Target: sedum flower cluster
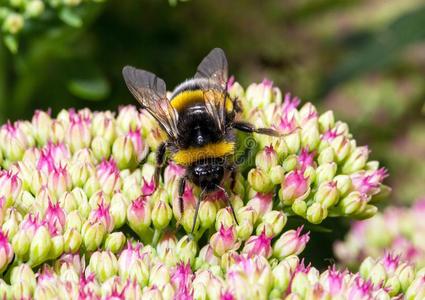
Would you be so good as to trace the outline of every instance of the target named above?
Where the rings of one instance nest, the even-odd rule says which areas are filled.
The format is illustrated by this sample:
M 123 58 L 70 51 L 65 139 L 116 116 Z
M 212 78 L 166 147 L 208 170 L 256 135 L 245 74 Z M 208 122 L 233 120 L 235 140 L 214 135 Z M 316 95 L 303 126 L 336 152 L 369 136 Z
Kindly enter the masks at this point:
M 255 158 L 255 164 L 246 177 L 250 187 L 248 193 L 272 197 L 277 190 L 277 206 L 289 215 L 297 215 L 314 224 L 318 224 L 328 217 L 340 216 L 363 219 L 373 216 L 377 211 L 375 204 L 389 192 L 389 188 L 381 183 L 387 175 L 386 169 L 379 166 L 378 161 L 369 161 L 369 150 L 367 146 L 358 146 L 349 131 L 348 124 L 336 120 L 331 110 L 320 115 L 312 103 L 307 103 L 300 107 L 300 100 L 288 94 L 282 97 L 280 90 L 272 85 L 270 81 L 265 80 L 260 84 L 250 85 L 245 92 L 238 83 L 230 83 L 230 95 L 237 98 L 243 106 L 243 118 L 252 121 L 259 127 L 271 127 L 286 135 L 282 138 L 273 138 L 262 135 L 254 135 L 255 141 L 259 145 Z M 250 146 L 249 141 L 244 141 Z
M 245 91 L 236 83 L 230 83 L 230 93 L 239 99 L 246 119 L 253 120 L 257 126 L 272 127 L 286 135 L 282 138 L 241 136 L 239 152 L 251 152 L 241 163 L 230 198 L 238 223 L 234 218 L 223 191 L 213 192 L 201 202 L 194 232 L 191 234 L 199 188 L 187 183 L 183 195 L 184 211 L 180 212 L 177 192 L 179 179 L 184 173 L 184 169 L 170 161 L 165 168 L 159 186 L 154 183 L 155 151 L 165 136 L 150 115 L 131 106 L 122 107 L 116 115 L 111 112 L 93 112 L 89 110 L 62 110 L 54 119 L 48 112 L 36 111 L 31 121 L 9 122 L 0 127 L 0 248 L 1 298 L 50 298 L 54 295 L 84 299 L 139 298 L 141 294 L 148 299 L 205 299 L 206 295 L 213 299 L 265 299 L 269 297 L 301 297 L 314 292 L 321 276 L 318 271 L 301 263 L 297 256 L 303 251 L 310 236 L 301 228 L 285 228 L 288 216 L 297 215 L 316 225 L 331 215 L 366 219 L 376 213 L 375 203 L 388 189 L 381 184 L 387 172 L 375 162 L 368 162 L 367 147 L 358 147 L 350 135 L 346 124 L 334 121 L 331 111 L 320 116 L 309 102 L 298 110 L 299 100 L 288 95 L 282 101 L 280 91 L 266 81 L 258 85 L 252 85 Z M 338 294 L 356 293 L 369 283 L 349 274 Z M 384 294 L 386 290 L 377 285 L 366 289 L 367 295 Z M 335 295 L 324 286 L 325 294 Z
M 375 260 L 369 257 L 362 264 L 359 273 L 337 270 L 334 265 L 321 273 L 313 267 L 305 264 L 297 255 L 290 255 L 280 260 L 275 259 L 269 260 L 263 255 L 231 252 L 220 259 L 216 258 L 212 259 L 210 251 L 202 251 L 196 259 L 195 268 L 188 263 L 178 262 L 170 253 L 181 247 L 181 241 L 177 241 L 175 236 L 169 234 L 158 243 L 156 248 L 149 245 L 145 246 L 138 242 L 129 243 L 125 248 L 117 253 L 107 250 L 99 250 L 92 253 L 89 259 L 78 254 L 64 254 L 51 265 L 45 264 L 35 273 L 28 264 L 21 264 L 12 268 L 10 272 L 10 285 L 0 278 L 0 298 L 5 299 L 189 299 L 218 299 L 222 300 L 241 299 L 361 299 L 380 299 L 423 299 L 425 295 L 425 269 L 416 272 L 413 266 L 400 260 L 398 256 L 387 255 Z
M 380 256 L 389 251 L 400 256 L 402 260 L 410 262 L 414 264 L 418 267 L 425 267 L 425 241 L 424 237 L 425 227 L 424 219 L 425 213 L 425 199 L 417 201 L 412 207 L 389 207 L 383 212 L 368 220 L 355 222 L 346 237 L 345 241 L 340 241 L 335 244 L 335 254 L 342 263 L 356 269 L 359 265 L 359 262 L 367 256 L 376 257 Z

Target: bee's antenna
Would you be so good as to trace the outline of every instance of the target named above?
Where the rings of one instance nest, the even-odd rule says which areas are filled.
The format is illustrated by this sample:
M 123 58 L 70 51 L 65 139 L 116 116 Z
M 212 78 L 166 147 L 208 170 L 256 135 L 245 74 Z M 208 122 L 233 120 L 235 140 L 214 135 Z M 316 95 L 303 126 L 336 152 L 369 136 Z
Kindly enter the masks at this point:
M 235 213 L 235 212 L 231 203 L 229 195 L 226 190 L 222 187 L 218 185 L 216 185 L 217 188 L 224 192 L 227 204 L 231 209 L 234 219 L 237 225 L 239 225 L 236 214 Z

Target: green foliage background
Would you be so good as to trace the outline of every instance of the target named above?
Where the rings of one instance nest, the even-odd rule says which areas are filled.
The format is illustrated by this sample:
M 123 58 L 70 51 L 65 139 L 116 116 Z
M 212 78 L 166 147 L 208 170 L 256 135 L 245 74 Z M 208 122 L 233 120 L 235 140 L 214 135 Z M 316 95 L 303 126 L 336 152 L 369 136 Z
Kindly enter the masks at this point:
M 73 27 L 53 18 L 38 26 L 27 25 L 18 37 L 19 47 L 17 54 L 10 53 L 3 43 L 0 47 L 0 121 L 30 118 L 35 109 L 51 109 L 55 115 L 61 108 L 86 106 L 96 110 L 115 109 L 120 105 L 134 102 L 123 83 L 120 71 L 124 65 L 129 64 L 153 71 L 166 80 L 170 89 L 184 79 L 192 75 L 201 58 L 213 47 L 222 47 L 228 54 L 231 71 L 243 85 L 260 81 L 265 77 L 272 79 L 282 90 L 299 96 L 305 101 L 313 101 L 321 110 L 334 109 L 337 118 L 346 121 L 360 144 L 369 144 L 374 158 L 380 160 L 391 171 L 387 184 L 393 187 L 391 202 L 401 204 L 410 203 L 425 193 L 425 2 L 420 0 L 387 0 L 337 1 L 325 0 L 213 1 L 193 0 L 172 5 L 164 0 L 140 0 L 126 1 L 108 0 L 102 3 L 87 2 L 72 11 L 72 16 L 83 20 L 83 26 Z M 309 248 L 313 252 L 320 248 L 320 243 L 329 245 L 339 233 L 321 233 Z

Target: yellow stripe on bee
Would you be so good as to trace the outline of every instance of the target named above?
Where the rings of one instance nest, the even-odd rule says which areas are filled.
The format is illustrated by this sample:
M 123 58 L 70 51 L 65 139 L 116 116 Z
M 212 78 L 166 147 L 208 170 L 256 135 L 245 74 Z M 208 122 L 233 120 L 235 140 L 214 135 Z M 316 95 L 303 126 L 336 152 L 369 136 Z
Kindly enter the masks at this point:
M 170 103 L 172 107 L 179 111 L 192 104 L 199 102 L 203 102 L 204 100 L 204 91 L 200 90 L 186 90 L 188 91 L 184 91 L 177 95 L 172 99 Z M 232 112 L 233 110 L 233 104 L 232 100 L 228 97 L 226 97 L 225 108 L 228 113 Z
M 178 164 L 187 166 L 199 160 L 210 158 L 216 158 L 225 156 L 230 155 L 234 153 L 235 144 L 232 142 L 223 141 L 218 143 L 208 144 L 201 147 L 193 147 L 186 149 L 182 149 L 177 152 L 173 155 L 173 160 Z
M 198 102 L 203 102 L 204 100 L 203 90 L 188 90 L 180 93 L 173 98 L 170 103 L 172 107 L 173 107 L 178 111 L 179 111 L 191 104 Z

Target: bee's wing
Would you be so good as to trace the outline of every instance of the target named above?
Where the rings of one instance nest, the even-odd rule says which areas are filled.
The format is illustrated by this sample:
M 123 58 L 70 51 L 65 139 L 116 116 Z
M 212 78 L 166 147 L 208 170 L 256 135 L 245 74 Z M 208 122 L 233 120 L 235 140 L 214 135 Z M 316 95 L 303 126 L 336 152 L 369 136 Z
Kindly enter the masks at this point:
M 219 48 L 214 48 L 201 62 L 198 67 L 194 78 L 205 78 L 213 81 L 221 87 L 224 92 L 226 88 L 228 77 L 228 65 L 226 56 L 223 50 Z
M 144 108 L 155 118 L 171 139 L 177 140 L 178 131 L 177 126 L 178 114 L 172 106 L 166 96 L 166 86 L 163 80 L 152 73 L 129 66 L 125 66 L 122 71 L 124 79 L 129 90 L 142 106 Z
M 228 77 L 228 65 L 226 56 L 223 50 L 219 48 L 215 48 L 202 60 L 197 69 L 195 76 L 195 78 L 201 78 L 206 79 L 206 83 L 203 86 L 205 103 L 207 110 L 216 122 L 218 128 L 224 133 L 225 129 L 225 103 L 227 94 L 226 89 Z

